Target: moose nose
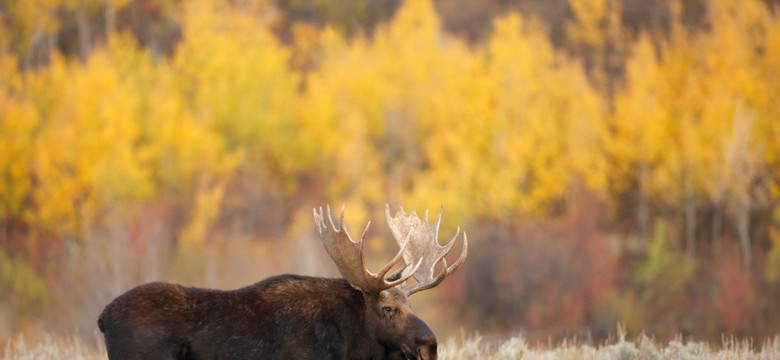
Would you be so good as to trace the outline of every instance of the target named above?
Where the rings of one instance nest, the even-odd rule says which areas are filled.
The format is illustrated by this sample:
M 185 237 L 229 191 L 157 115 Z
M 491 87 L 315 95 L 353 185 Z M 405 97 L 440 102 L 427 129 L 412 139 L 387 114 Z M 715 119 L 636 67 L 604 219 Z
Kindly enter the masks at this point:
M 414 344 L 416 347 L 416 359 L 433 360 L 437 359 L 437 343 L 435 335 L 425 322 L 415 316 L 411 316 L 408 324 L 410 324 L 413 331 Z
M 437 359 L 437 343 L 435 337 L 431 336 L 432 337 L 427 337 L 417 340 L 417 349 L 418 359 L 425 360 L 433 360 Z

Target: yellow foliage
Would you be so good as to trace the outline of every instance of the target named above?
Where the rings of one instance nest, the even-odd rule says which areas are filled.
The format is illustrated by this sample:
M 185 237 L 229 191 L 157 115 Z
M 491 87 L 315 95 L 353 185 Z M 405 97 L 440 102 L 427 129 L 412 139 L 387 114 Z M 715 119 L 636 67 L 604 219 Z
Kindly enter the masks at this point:
M 14 57 L 0 55 L 0 80 L 0 104 L 0 113 L 2 117 L 0 121 L 0 150 L 0 219 L 22 218 L 26 216 L 25 202 L 32 188 L 30 180 L 32 171 L 32 161 L 29 141 L 39 122 L 39 116 L 34 106 L 28 101 L 15 94 L 21 85 L 21 76 L 15 71 L 18 65 Z
M 762 134 L 765 142 L 762 163 L 776 165 L 768 167 L 768 171 L 774 179 L 780 179 L 780 158 L 780 110 L 780 106 L 776 106 L 778 100 L 773 96 L 767 99 L 766 107 L 761 110 L 760 120 L 756 130 L 756 134 Z M 762 80 L 766 85 L 766 95 L 780 94 L 780 21 L 773 17 L 766 26 L 765 55 L 760 60 L 759 64 L 763 76 Z M 780 182 L 775 181 L 769 184 L 769 199 L 780 199 Z M 776 223 L 780 222 L 780 203 L 775 202 L 774 219 Z
M 506 208 L 510 213 L 521 212 L 544 215 L 556 202 L 561 202 L 570 186 L 579 176 L 583 176 L 583 182 L 595 188 L 602 188 L 604 181 L 599 173 L 592 171 L 601 167 L 596 150 L 604 126 L 602 101 L 588 83 L 580 67 L 555 53 L 541 30 L 532 24 L 526 25 L 519 16 L 513 15 L 496 22 L 496 34 L 489 44 L 490 61 L 488 69 L 495 98 L 496 144 L 499 150 L 498 159 L 505 159 L 505 163 L 496 164 L 497 175 L 493 179 L 501 182 L 484 187 L 493 189 L 508 185 L 505 190 L 510 192 L 496 197 L 502 204 L 491 204 L 490 208 Z
M 610 119 L 611 133 L 605 134 L 605 149 L 613 160 L 610 164 L 613 168 L 611 182 L 616 191 L 626 190 L 631 184 L 622 182 L 631 180 L 628 174 L 635 173 L 637 164 L 657 164 L 671 147 L 668 141 L 672 139 L 666 131 L 671 120 L 666 109 L 666 101 L 661 80 L 662 73 L 652 41 L 646 37 L 640 37 L 634 46 L 633 53 L 627 64 L 626 77 L 630 87 L 616 95 L 614 116 Z
M 13 19 L 18 22 L 17 28 L 22 33 L 20 37 L 22 41 L 20 53 L 26 53 L 34 40 L 35 37 L 41 37 L 47 34 L 54 33 L 61 25 L 57 19 L 56 12 L 64 2 L 63 0 L 12 0 L 7 2 L 7 10 Z
M 696 37 L 676 26 L 670 40 L 639 36 L 626 66 L 626 85 L 611 100 L 596 91 L 584 75 L 581 65 L 554 49 L 541 26 L 514 13 L 495 20 L 493 34 L 484 44 L 470 45 L 443 32 L 432 2 L 425 0 L 407 1 L 389 23 L 379 26 L 371 39 L 359 35 L 350 40 L 330 28 L 295 26 L 295 46 L 280 45 L 261 6 L 235 5 L 215 0 L 196 0 L 182 5 L 182 40 L 171 59 L 154 60 L 125 35 L 110 35 L 107 46 L 94 52 L 84 65 L 54 55 L 49 64 L 20 77 L 16 60 L 3 56 L 0 69 L 4 79 L 0 102 L 6 119 L 3 123 L 0 190 L 6 203 L 4 216 L 21 216 L 26 203 L 37 226 L 53 233 L 77 235 L 109 209 L 120 212 L 159 196 L 172 196 L 182 206 L 197 209 L 204 189 L 200 179 L 225 186 L 242 173 L 256 172 L 293 195 L 304 178 L 321 182 L 324 195 L 339 203 L 357 199 L 365 209 L 378 209 L 385 201 L 403 200 L 414 209 L 446 204 L 455 217 L 513 218 L 516 214 L 542 216 L 562 207 L 574 185 L 584 185 L 601 197 L 626 192 L 637 183 L 657 203 L 677 204 L 687 183 L 699 195 L 719 202 L 730 196 L 738 164 L 775 164 L 779 146 L 774 94 L 780 91 L 778 24 L 760 1 L 712 3 L 708 17 L 712 28 Z M 606 18 L 612 10 L 608 0 L 571 0 L 574 24 L 568 31 L 586 46 L 597 48 L 605 41 Z M 735 166 L 721 166 L 739 145 L 747 149 Z M 27 12 L 29 4 L 13 3 L 14 12 Z M 737 129 L 751 140 L 735 144 Z M 63 5 L 55 2 L 38 4 L 47 9 Z M 211 218 L 193 213 L 192 222 Z M 649 170 L 637 176 L 640 167 Z
M 761 0 L 711 2 L 706 32 L 687 33 L 677 17 L 669 39 L 640 34 L 625 65 L 625 85 L 613 94 L 597 88 L 586 78 L 581 64 L 554 47 L 540 24 L 514 13 L 496 19 L 492 34 L 484 43 L 470 44 L 443 31 L 431 0 L 406 1 L 391 21 L 378 27 L 371 37 L 357 35 L 349 39 L 334 29 L 295 25 L 293 46 L 279 42 L 263 6 L 212 0 L 182 2 L 182 39 L 171 58 L 154 59 L 126 34 L 110 34 L 104 47 L 95 50 L 84 64 L 53 53 L 50 63 L 20 74 L 18 60 L 0 54 L 0 201 L 3 220 L 29 221 L 31 227 L 50 236 L 77 239 L 100 225 L 108 211 L 129 218 L 140 203 L 166 201 L 181 213 L 176 236 L 198 248 L 216 222 L 227 199 L 244 196 L 230 185 L 251 182 L 253 173 L 274 188 L 258 190 L 277 197 L 324 196 L 333 204 L 349 203 L 351 222 L 364 223 L 387 203 L 405 202 L 407 208 L 420 210 L 445 204 L 451 218 L 507 221 L 528 216 L 544 217 L 565 208 L 573 189 L 580 186 L 615 203 L 627 192 L 638 190 L 655 204 L 674 208 L 688 195 L 718 204 L 745 198 L 750 182 L 741 178 L 746 169 L 780 179 L 780 113 L 777 96 L 780 91 L 780 23 Z M 604 50 L 615 5 L 607 0 L 570 0 L 575 20 L 566 34 L 580 46 Z M 26 14 L 24 29 L 50 31 L 58 26 L 51 14 L 63 1 L 9 2 L 12 14 Z M 777 182 L 769 181 L 765 195 L 773 205 L 780 194 Z M 122 0 L 113 2 L 116 9 L 128 4 Z
M 626 175 L 635 172 L 640 163 L 648 169 L 642 190 L 661 203 L 673 206 L 682 199 L 684 189 L 689 188 L 697 196 L 704 196 L 715 204 L 735 198 L 738 178 L 748 179 L 757 173 L 745 173 L 743 166 L 753 166 L 764 144 L 771 141 L 767 128 L 772 121 L 770 93 L 766 87 L 767 73 L 759 65 L 764 55 L 756 49 L 764 48 L 769 24 L 778 21 L 768 18 L 766 6 L 758 1 L 743 2 L 713 2 L 708 17 L 712 27 L 708 32 L 694 36 L 681 30 L 682 26 L 676 26 L 671 40 L 654 44 L 647 36 L 640 37 L 627 64 L 627 88 L 615 96 L 615 116 L 610 120 L 613 133 L 607 136 L 607 153 L 616 160 L 610 165 L 618 171 L 614 175 L 615 188 L 624 188 L 630 184 L 619 182 L 632 179 Z M 756 120 L 751 120 L 751 114 L 755 114 Z
M 138 148 L 140 105 L 140 93 L 134 82 L 126 79 L 107 51 L 97 51 L 85 66 L 65 64 L 56 59 L 49 72 L 42 72 L 32 81 L 50 85 L 42 99 L 42 111 L 47 117 L 35 141 L 35 165 L 38 182 L 32 196 L 38 207 L 38 214 L 42 227 L 58 233 L 80 234 L 79 223 L 86 221 L 91 222 L 108 209 L 109 204 L 122 204 L 142 200 L 151 194 L 148 170 L 142 160 L 142 149 Z
M 185 4 L 184 40 L 178 48 L 172 63 L 174 73 L 178 74 L 180 86 L 178 93 L 184 95 L 185 107 L 192 110 L 194 119 L 224 140 L 228 151 L 245 151 L 245 166 L 267 168 L 290 185 L 289 179 L 299 168 L 301 159 L 296 157 L 299 152 L 293 145 L 296 141 L 296 121 L 293 110 L 298 106 L 297 92 L 299 87 L 299 77 L 288 69 L 290 50 L 280 45 L 268 27 L 249 12 L 210 0 L 198 0 Z
M 306 106 L 300 113 L 308 137 L 333 131 L 320 139 L 322 154 L 335 154 L 323 159 L 326 171 L 334 172 L 328 193 L 339 198 L 356 196 L 370 203 L 383 203 L 388 197 L 403 199 L 409 204 L 422 208 L 444 202 L 456 218 L 466 216 L 497 216 L 518 211 L 541 214 L 563 198 L 571 182 L 571 170 L 578 171 L 596 166 L 595 149 L 600 130 L 601 101 L 590 87 L 578 66 L 555 53 L 541 29 L 535 26 L 523 26 L 519 16 L 515 15 L 496 23 L 496 34 L 486 50 L 470 49 L 441 31 L 429 1 L 406 3 L 392 23 L 378 29 L 372 43 L 360 38 L 349 44 L 327 30 L 321 41 L 325 57 L 321 67 L 307 79 Z M 597 186 L 604 181 L 591 171 L 585 182 Z M 345 164 L 362 164 L 355 168 Z
M 581 43 L 587 46 L 596 48 L 604 45 L 605 36 L 604 31 L 605 22 L 607 14 L 608 0 L 569 0 L 569 4 L 573 12 L 576 19 L 576 24 L 567 24 L 567 35 L 577 43 Z

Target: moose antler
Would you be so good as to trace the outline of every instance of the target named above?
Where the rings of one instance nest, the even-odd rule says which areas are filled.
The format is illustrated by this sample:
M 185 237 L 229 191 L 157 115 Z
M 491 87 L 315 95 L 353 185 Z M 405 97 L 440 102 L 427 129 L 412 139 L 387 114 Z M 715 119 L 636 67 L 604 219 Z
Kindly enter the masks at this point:
M 348 232 L 344 220 L 344 207 L 342 210 L 338 228 L 333 222 L 329 206 L 327 206 L 327 216 L 329 224 L 325 220 L 322 208 L 313 210 L 314 220 L 317 226 L 322 243 L 344 278 L 354 287 L 360 290 L 370 292 L 378 292 L 395 286 L 404 282 L 416 272 L 421 264 L 421 259 L 414 267 L 410 261 L 401 271 L 400 276 L 389 281 L 385 277 L 388 271 L 399 261 L 410 242 L 412 231 L 408 232 L 406 236 L 401 236 L 397 240 L 401 248 L 394 258 L 389 262 L 376 274 L 372 273 L 366 266 L 363 248 L 363 241 L 370 222 L 366 226 L 358 242 L 353 241 Z
M 410 214 L 405 213 L 402 206 L 394 218 L 390 214 L 389 205 L 386 205 L 386 216 L 388 224 L 395 239 L 402 248 L 403 258 L 408 268 L 410 264 L 422 261 L 422 265 L 412 274 L 418 284 L 408 289 L 404 290 L 408 296 L 417 292 L 435 287 L 462 265 L 467 255 L 468 241 L 464 232 L 464 243 L 461 255 L 449 268 L 445 257 L 453 246 L 460 232 L 459 227 L 449 243 L 443 246 L 438 243 L 437 236 L 443 211 L 443 206 L 433 227 L 428 226 L 428 210 L 426 212 L 424 221 L 419 218 L 413 210 Z M 439 274 L 434 277 L 435 268 L 439 261 L 443 262 L 443 268 Z

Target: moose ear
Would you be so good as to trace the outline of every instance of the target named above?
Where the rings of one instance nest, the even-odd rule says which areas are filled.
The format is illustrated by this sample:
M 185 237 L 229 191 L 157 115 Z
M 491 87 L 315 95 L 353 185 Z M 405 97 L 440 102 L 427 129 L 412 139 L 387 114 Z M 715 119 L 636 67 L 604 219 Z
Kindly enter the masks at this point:
M 386 279 L 387 282 L 394 282 L 398 280 L 404 275 L 403 271 L 408 267 L 404 266 L 396 271 L 389 275 Z M 406 281 L 403 281 L 399 286 L 402 288 L 406 286 Z
M 396 271 L 389 275 L 386 279 L 386 281 L 391 282 L 395 281 L 401 278 L 402 272 L 406 267 L 404 267 Z

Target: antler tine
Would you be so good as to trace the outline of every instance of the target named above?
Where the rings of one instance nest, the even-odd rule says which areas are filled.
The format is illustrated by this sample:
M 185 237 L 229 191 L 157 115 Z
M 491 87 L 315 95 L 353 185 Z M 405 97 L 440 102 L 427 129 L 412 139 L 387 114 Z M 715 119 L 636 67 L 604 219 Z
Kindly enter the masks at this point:
M 342 275 L 352 286 L 363 291 L 372 292 L 378 292 L 395 286 L 405 281 L 419 269 L 421 262 L 413 267 L 407 265 L 399 278 L 388 282 L 383 276 L 399 261 L 409 243 L 409 235 L 396 256 L 375 275 L 366 267 L 363 242 L 370 223 L 366 225 L 361 237 L 357 242 L 353 241 L 348 232 L 344 220 L 344 206 L 340 216 L 340 223 L 338 227 L 334 223 L 331 215 L 329 206 L 327 206 L 327 221 L 331 224 L 327 224 L 321 207 L 313 209 L 314 220 L 324 247 Z
M 445 258 L 452 248 L 460 233 L 459 227 L 451 240 L 443 246 L 439 245 L 437 238 L 443 212 L 442 206 L 436 220 L 432 227 L 428 223 L 428 211 L 426 210 L 424 222 L 413 212 L 406 214 L 402 207 L 395 217 L 390 216 L 389 205 L 386 205 L 386 215 L 389 227 L 399 245 L 404 242 L 410 243 L 404 252 L 403 258 L 407 266 L 421 260 L 422 264 L 413 276 L 419 284 L 405 291 L 408 295 L 436 286 L 459 267 L 465 260 L 467 253 L 467 240 L 464 233 L 464 246 L 460 257 L 452 266 L 448 267 Z M 444 266 L 442 271 L 434 277 L 435 267 L 441 260 Z M 401 235 L 407 232 L 415 232 L 411 239 L 402 239 Z
M 384 278 L 386 274 L 401 258 L 405 250 L 409 244 L 409 240 L 412 234 L 411 230 L 407 235 L 399 251 L 390 262 L 389 262 L 378 272 L 377 276 L 383 278 Z M 407 270 L 408 266 L 398 270 L 401 271 Z M 411 274 L 406 274 L 409 275 Z
M 442 257 L 443 267 L 442 271 L 437 275 L 435 279 L 429 283 L 421 283 L 411 288 L 405 290 L 407 297 L 417 292 L 429 289 L 435 287 L 451 274 L 455 272 L 465 261 L 468 245 L 467 236 L 464 231 L 464 244 L 462 252 L 459 258 L 448 268 L 446 258 Z M 450 243 L 453 243 L 458 234 L 456 232 L 456 235 Z

